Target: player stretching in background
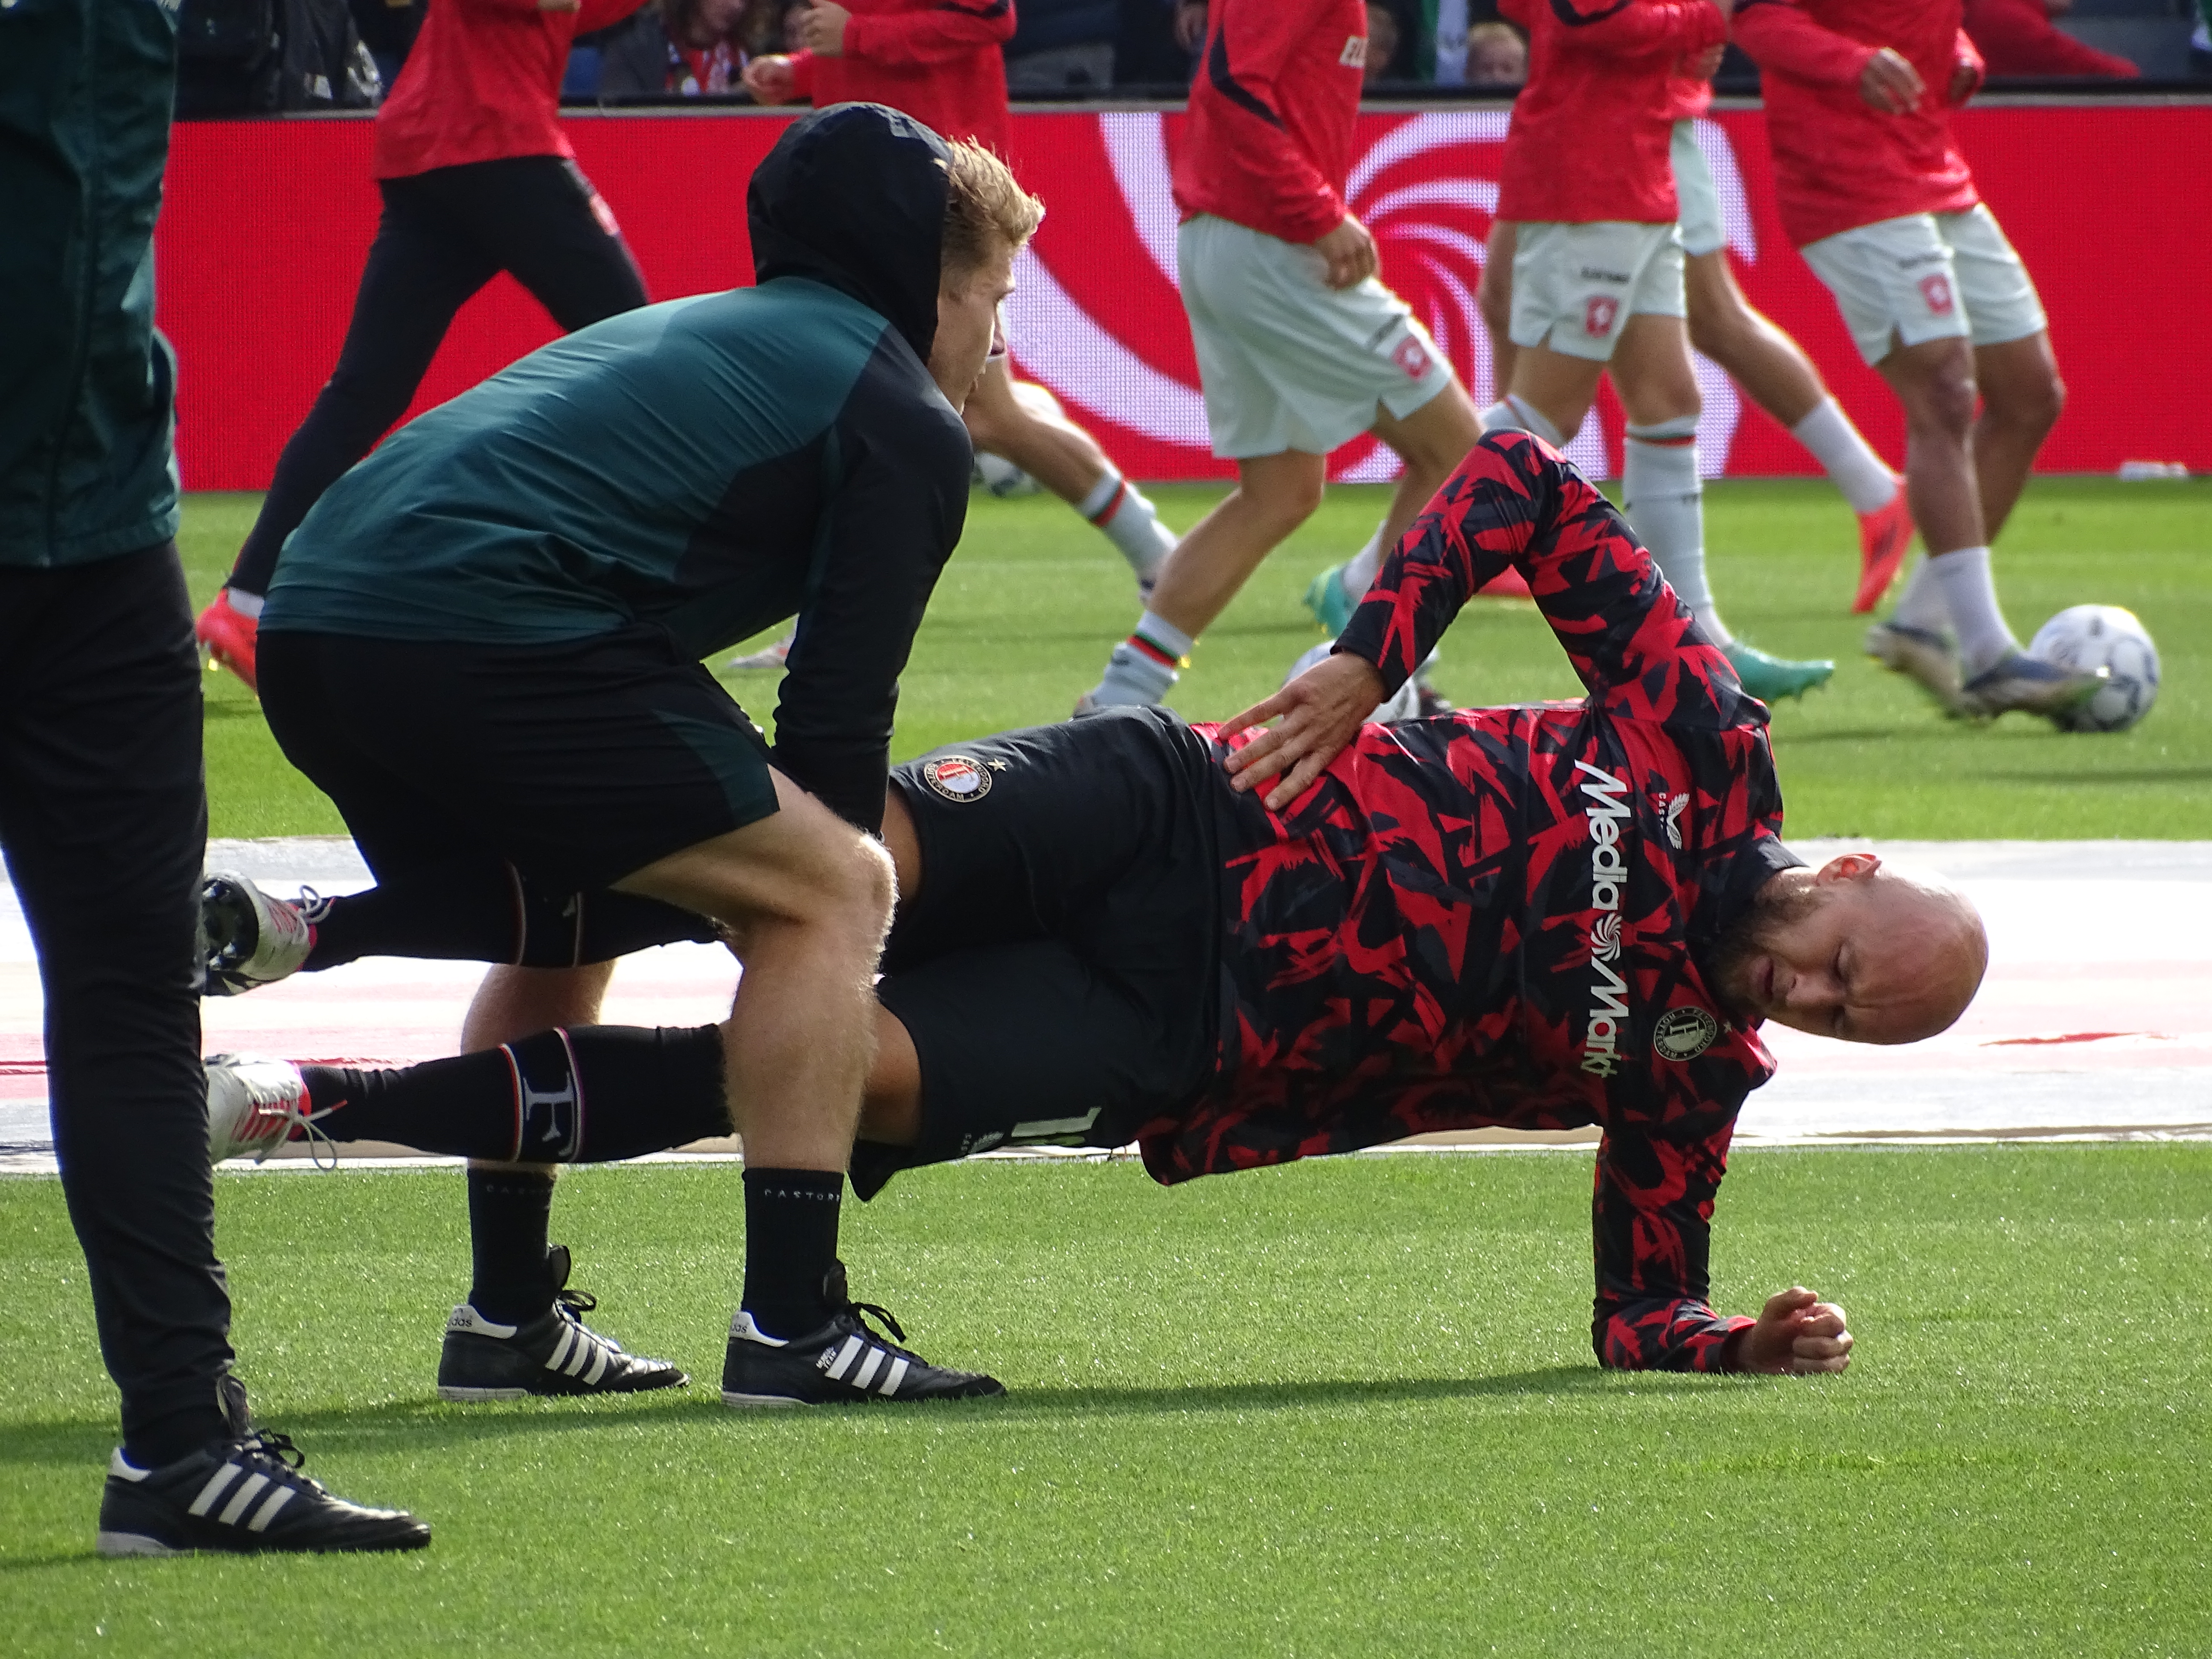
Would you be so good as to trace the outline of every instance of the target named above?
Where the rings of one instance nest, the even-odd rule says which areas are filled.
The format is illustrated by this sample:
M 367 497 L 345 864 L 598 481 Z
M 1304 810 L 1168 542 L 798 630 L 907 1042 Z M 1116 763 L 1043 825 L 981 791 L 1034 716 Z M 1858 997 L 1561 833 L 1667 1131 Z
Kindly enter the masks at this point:
M 1719 48 L 1685 64 L 1673 82 L 1671 158 L 1684 250 L 1688 337 L 1693 349 L 1714 362 L 1818 460 L 1858 518 L 1862 564 L 1851 609 L 1860 614 L 1872 610 L 1894 580 L 1911 541 L 1912 525 L 1902 482 L 1866 441 L 1826 386 L 1817 369 L 1794 338 L 1747 302 L 1734 276 L 1727 250 L 1727 233 L 1711 170 L 1696 137 L 1696 124 L 1711 105 L 1711 71 L 1718 65 Z M 1509 386 L 1516 349 L 1510 335 L 1515 226 L 1503 220 L 1492 223 L 1478 298 L 1492 341 L 1494 381 Z M 1525 24 L 1528 0 L 1506 0 L 1501 9 Z
M 1781 660 L 1735 639 L 1722 620 L 1707 580 L 1696 431 L 1702 408 L 1685 329 L 1684 255 L 1670 157 L 1675 82 L 1686 62 L 1704 59 L 1727 38 L 1727 0 L 1558 0 L 1533 12 L 1531 78 L 1516 101 L 1502 164 L 1497 218 L 1517 225 L 1510 334 L 1516 348 L 1509 392 L 1481 416 L 1487 428 L 1521 428 L 1561 445 L 1583 425 L 1602 374 L 1609 372 L 1627 416 L 1623 508 L 1680 598 L 1732 661 L 1747 690 L 1766 702 L 1820 686 L 1833 673 L 1832 662 Z
M 1736 21 L 1739 43 L 1760 64 L 1782 224 L 1837 301 L 1862 355 L 1898 395 L 1907 421 L 1906 493 L 1929 556 L 1916 569 L 1890 620 L 1869 629 L 1867 653 L 1919 682 L 1949 713 L 1984 719 L 2011 710 L 2058 715 L 2094 694 L 2098 680 L 2027 655 L 2006 624 L 1991 578 L 1990 545 L 2011 510 L 2064 399 L 2042 308 L 2027 272 L 1975 191 L 1969 169 L 1951 139 L 1946 109 L 1964 104 L 1979 84 L 1982 63 L 1960 28 L 1960 0 L 1746 0 Z
M 263 603 L 284 541 L 333 482 L 368 453 L 407 410 L 459 309 L 504 270 L 537 299 L 566 331 L 646 303 L 647 289 L 611 210 L 580 171 L 557 119 L 559 88 L 572 36 L 612 24 L 637 9 L 641 0 L 567 0 L 499 4 L 483 0 L 442 0 L 427 19 L 392 92 L 376 113 L 372 170 L 384 204 L 336 368 L 280 456 L 270 489 L 225 586 L 197 620 L 196 633 L 205 653 L 258 690 L 257 635 Z
M 818 108 L 853 100 L 878 102 L 913 116 L 948 138 L 969 138 L 1007 159 L 1012 154 L 1008 98 L 1000 46 L 1016 27 L 1012 0 L 856 0 L 852 8 L 817 0 L 792 25 L 800 51 L 757 58 L 744 69 L 745 88 L 764 105 L 811 100 Z M 963 414 L 974 447 L 1011 462 L 1071 505 L 1113 543 L 1147 593 L 1177 538 L 1158 520 L 1153 503 L 1121 474 L 1091 434 L 1067 418 L 1049 398 L 1022 394 L 1004 354 L 995 356 Z M 703 17 L 742 11 L 743 0 L 701 0 Z M 747 665 L 774 666 L 787 641 L 748 661 Z
M 1480 434 L 1475 410 L 1449 363 L 1401 300 L 1376 280 L 1376 246 L 1343 200 L 1365 46 L 1365 9 L 1356 0 L 1290 6 L 1273 0 L 1224 0 L 1209 9 L 1207 37 L 1174 169 L 1179 281 L 1197 356 L 1213 452 L 1237 463 L 1237 487 L 1182 538 L 1130 637 L 1113 650 L 1103 681 L 1078 702 L 1078 714 L 1115 705 L 1159 703 L 1199 634 L 1218 616 L 1266 556 L 1313 513 L 1322 495 L 1328 452 L 1373 430 L 1406 464 L 1371 550 L 1390 547 Z

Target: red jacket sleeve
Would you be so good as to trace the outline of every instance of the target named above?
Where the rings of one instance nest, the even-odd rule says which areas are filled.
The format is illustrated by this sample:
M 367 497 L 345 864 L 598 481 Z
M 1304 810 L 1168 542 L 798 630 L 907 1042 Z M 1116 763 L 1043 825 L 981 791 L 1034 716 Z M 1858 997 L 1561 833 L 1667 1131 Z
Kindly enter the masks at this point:
M 1301 6 L 1217 4 L 1200 72 L 1235 112 L 1222 111 L 1222 130 L 1231 137 L 1231 153 L 1220 158 L 1220 166 L 1243 173 L 1255 198 L 1261 229 L 1292 243 L 1310 244 L 1336 228 L 1348 211 L 1344 200 L 1291 137 L 1283 119 L 1280 78 L 1311 21 Z
M 1523 433 L 1503 431 L 1486 434 L 1410 528 L 1384 564 L 1335 646 L 1373 663 L 1394 693 L 1422 662 L 1468 598 L 1510 567 L 1518 571 L 1595 702 L 1617 716 L 1716 730 L 1762 722 L 1722 651 L 1707 642 L 1616 508 L 1550 445 Z
M 1710 1225 L 1714 1197 L 1725 1167 L 1733 1121 L 1732 1113 L 1698 1138 L 1683 1138 L 1684 1123 L 1665 1139 L 1629 1126 L 1610 1128 L 1598 1151 L 1593 1202 L 1593 1224 L 1597 1284 L 1592 1328 L 1594 1349 L 1601 1365 L 1620 1370 L 1718 1370 L 1729 1336 L 1756 1322 L 1718 1314 L 1708 1304 Z
M 1979 89 L 1985 77 L 1985 62 L 1966 31 L 1962 27 L 1956 35 L 1954 54 L 1954 72 L 1961 68 L 1972 70 L 1972 80 L 1966 93 L 1954 100 L 1949 100 L 1948 84 L 1944 90 L 1945 99 L 1954 106 L 1964 106 Z
M 1843 37 L 1814 21 L 1794 0 L 1749 0 L 1735 13 L 1734 40 L 1761 68 L 1815 84 L 1838 86 L 1855 85 L 1877 49 Z
M 802 49 L 788 55 L 792 77 L 792 96 L 790 101 L 811 103 L 813 98 L 815 56 L 811 51 Z
M 1603 53 L 1638 54 L 1670 45 L 1687 53 L 1720 44 L 1729 38 L 1728 21 L 1708 0 L 1548 0 L 1554 16 L 1565 30 L 1561 43 Z
M 929 9 L 852 15 L 846 27 L 843 48 L 847 54 L 861 60 L 890 65 L 921 64 L 964 57 L 981 46 L 1001 45 L 1013 34 L 1017 21 L 1012 0 L 938 0 Z

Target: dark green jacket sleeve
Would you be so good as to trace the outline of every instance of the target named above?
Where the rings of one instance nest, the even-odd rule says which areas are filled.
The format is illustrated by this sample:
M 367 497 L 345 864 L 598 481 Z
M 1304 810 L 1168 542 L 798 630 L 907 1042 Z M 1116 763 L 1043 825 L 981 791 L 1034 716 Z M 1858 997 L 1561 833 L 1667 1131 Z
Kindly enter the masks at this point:
M 872 833 L 879 831 L 899 679 L 933 586 L 963 526 L 972 454 L 963 425 L 942 398 L 917 390 L 913 354 L 888 336 L 860 377 L 835 427 L 828 464 L 834 471 L 776 715 L 776 764 L 849 823 Z

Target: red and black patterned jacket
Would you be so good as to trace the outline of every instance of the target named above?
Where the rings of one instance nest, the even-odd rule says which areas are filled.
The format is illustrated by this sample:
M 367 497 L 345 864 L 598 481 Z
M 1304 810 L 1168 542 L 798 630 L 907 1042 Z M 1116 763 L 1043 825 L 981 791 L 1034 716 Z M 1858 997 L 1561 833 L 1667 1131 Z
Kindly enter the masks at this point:
M 1162 1181 L 1342 1152 L 1437 1129 L 1601 1126 L 1594 1207 L 1597 1285 L 1593 1345 L 1607 1366 L 1711 1370 L 1741 1320 L 1708 1307 L 1708 1226 L 1736 1114 L 1775 1067 L 1754 1032 L 1731 1023 L 1706 975 L 1712 947 L 1769 876 L 1799 861 L 1778 840 L 1782 809 L 1760 703 L 1748 697 L 1606 499 L 1550 447 L 1522 434 L 1485 437 L 1400 544 L 1339 641 L 1401 686 L 1471 595 L 1509 567 L 1518 569 L 1590 693 L 1582 702 L 1484 709 L 1364 730 L 1311 787 L 1281 813 L 1223 790 L 1225 1014 L 1216 1084 L 1196 1104 L 1140 1136 L 1148 1168 Z

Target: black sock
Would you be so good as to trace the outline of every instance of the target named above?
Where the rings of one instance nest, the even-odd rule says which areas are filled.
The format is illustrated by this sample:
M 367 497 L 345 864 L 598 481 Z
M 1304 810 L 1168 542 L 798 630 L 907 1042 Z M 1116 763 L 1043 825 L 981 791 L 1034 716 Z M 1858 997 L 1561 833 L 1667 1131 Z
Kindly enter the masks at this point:
M 544 1031 L 494 1049 L 385 1072 L 303 1066 L 313 1109 L 329 1112 L 316 1126 L 336 1141 L 388 1140 L 428 1152 L 496 1161 L 570 1163 L 619 1160 L 732 1131 L 724 1091 L 720 1028 L 637 1028 L 600 1026 Z
M 554 1287 L 547 1261 L 550 1213 L 555 1182 L 550 1175 L 521 1170 L 492 1171 L 471 1169 L 467 1177 L 472 1259 L 472 1279 L 468 1301 L 483 1317 L 501 1324 L 521 1324 L 538 1316 L 550 1306 Z
M 316 921 L 316 943 L 303 967 L 313 972 L 372 956 L 465 960 L 556 969 L 608 961 L 651 945 L 684 940 L 710 942 L 715 936 L 711 921 L 656 900 L 606 890 L 558 894 L 548 892 L 502 864 L 470 864 L 446 871 L 418 872 L 400 884 L 329 899 Z
M 767 1334 L 786 1339 L 806 1335 L 825 1323 L 830 1312 L 823 1295 L 823 1283 L 836 1261 L 839 1209 L 844 1176 L 841 1172 L 748 1168 L 744 1172 L 746 1229 L 746 1261 L 741 1305 Z
M 213 1403 L 184 1408 L 138 1425 L 127 1437 L 123 1449 L 125 1458 L 137 1468 L 146 1469 L 159 1468 L 189 1455 L 225 1435 L 228 1428 L 220 1409 Z

